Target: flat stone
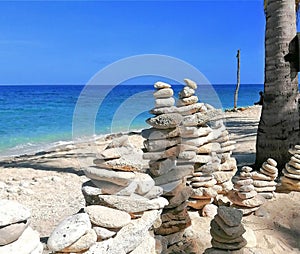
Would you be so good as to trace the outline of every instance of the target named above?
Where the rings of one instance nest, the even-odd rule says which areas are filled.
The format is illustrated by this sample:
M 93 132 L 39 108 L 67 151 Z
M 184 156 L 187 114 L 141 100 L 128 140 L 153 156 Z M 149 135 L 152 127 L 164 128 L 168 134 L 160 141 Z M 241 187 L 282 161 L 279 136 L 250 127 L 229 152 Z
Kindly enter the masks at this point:
M 272 192 L 276 190 L 276 186 L 268 186 L 264 187 L 255 187 L 255 191 L 260 193 L 261 192 Z
M 137 186 L 136 191 L 135 191 L 137 194 L 144 195 L 150 191 L 155 185 L 155 183 L 153 179 L 150 175 L 143 173 L 135 172 L 135 177 L 134 182 L 136 182 Z
M 288 189 L 286 190 L 300 191 L 300 181 L 298 180 L 289 178 L 289 177 L 284 176 L 280 178 L 280 181 L 284 188 Z
M 166 107 L 174 106 L 175 102 L 175 99 L 171 97 L 167 98 L 156 98 L 155 101 L 155 108 Z
M 229 191 L 227 196 L 231 201 L 232 202 L 237 205 L 249 208 L 257 207 L 261 205 L 265 202 L 265 200 L 262 196 L 258 195 L 250 199 L 244 199 L 246 200 L 241 199 L 235 191 Z
M 197 151 L 197 147 L 185 144 L 181 144 L 183 143 L 177 145 L 179 153 L 186 151 L 192 151 L 196 152 Z
M 4 246 L 0 246 L 0 254 L 30 254 L 34 252 L 34 250 L 37 254 L 41 254 L 43 250 L 40 241 L 39 233 L 31 228 L 32 227 L 27 227 L 24 231 L 22 235 L 15 241 L 9 244 Z
M 179 93 L 179 99 L 187 98 L 193 96 L 195 94 L 195 90 L 188 86 L 185 86 Z
M 94 194 L 98 192 L 100 194 L 114 194 L 118 193 L 123 190 L 129 188 L 131 191 L 131 193 L 127 195 L 129 195 L 134 192 L 137 186 L 136 183 L 133 183 L 134 186 L 131 185 L 133 184 L 131 183 L 127 186 L 123 186 L 109 182 L 105 181 L 96 180 L 92 179 L 91 182 L 97 187 L 98 191 L 94 191 L 93 190 Z M 91 187 L 84 188 L 85 193 L 86 192 L 90 192 L 92 191 Z M 133 190 L 132 187 L 134 188 Z M 88 190 L 86 189 L 88 188 Z
M 206 182 L 192 182 L 191 184 L 193 188 L 206 187 L 210 187 L 216 184 L 218 182 L 214 179 L 211 180 Z
M 238 230 L 235 234 L 230 235 L 226 234 L 226 232 L 221 228 L 217 222 L 213 219 L 210 224 L 211 226 L 210 232 L 213 238 L 221 238 L 225 240 L 223 241 L 232 241 L 235 239 L 239 238 L 245 231 L 245 230 L 243 227 L 239 228 L 239 232 Z M 242 213 L 241 210 L 240 212 Z
M 178 180 L 170 182 L 169 182 L 165 184 L 160 185 L 160 186 L 163 190 L 165 194 L 165 192 L 169 192 L 171 191 L 175 188 L 180 184 L 182 183 L 182 179 Z
M 84 213 L 80 213 L 68 217 L 61 222 L 54 230 L 51 234 L 48 240 L 47 245 L 50 250 L 55 251 L 59 251 L 69 246 L 79 239 L 82 236 L 88 232 L 91 227 L 91 222 L 90 222 L 88 214 Z
M 214 198 L 207 198 L 205 199 L 190 199 L 187 204 L 188 206 L 193 208 L 194 209 L 199 210 L 203 209 L 204 206 L 208 204 L 212 203 L 213 199 Z
M 182 122 L 183 118 L 180 114 L 176 113 L 171 113 L 167 114 L 163 114 L 147 119 L 146 122 L 153 127 L 157 128 L 158 129 L 168 129 L 177 127 L 181 122 Z
M 167 196 L 171 194 L 170 193 L 166 193 L 165 196 L 168 199 L 169 203 L 165 208 L 166 209 L 174 208 L 178 206 L 184 202 L 189 199 L 189 198 L 193 193 L 193 189 L 183 184 L 179 185 L 172 191 L 172 195 L 174 195 L 169 197 Z
M 174 157 L 178 156 L 178 150 L 176 146 L 174 147 L 172 147 L 160 152 L 150 152 L 144 153 L 143 158 L 146 160 L 156 160 L 165 159 L 167 158 Z
M 266 162 L 272 166 L 276 167 L 277 166 L 277 162 L 273 159 L 272 158 L 268 158 L 267 160 L 268 161 Z
M 229 207 L 224 206 L 220 206 L 218 209 L 218 215 L 228 226 L 233 227 L 240 225 L 242 218 L 242 214 L 239 210 Z
M 263 174 L 267 175 L 267 176 L 271 177 L 272 181 L 273 180 L 279 175 L 277 174 L 272 174 L 268 171 L 262 168 L 260 168 L 260 172 Z
M 172 88 L 165 88 L 157 90 L 153 93 L 153 95 L 156 99 L 157 98 L 168 98 L 173 96 L 174 94 L 174 92 Z
M 171 85 L 168 84 L 164 82 L 160 81 L 159 81 L 154 84 L 154 88 L 158 89 L 171 88 Z
M 292 166 L 287 163 L 285 166 L 286 171 L 290 174 L 295 175 L 295 174 L 298 175 L 300 174 L 300 170 L 299 170 Z
M 278 174 L 278 169 L 276 167 L 272 166 L 269 164 L 265 162 L 262 164 L 262 168 L 271 173 L 272 174 Z
M 158 177 L 154 178 L 155 184 L 159 186 L 171 182 L 178 180 L 180 180 L 189 175 L 192 175 L 194 169 L 193 165 L 188 165 L 184 166 L 178 166 L 167 173 Z
M 263 187 L 272 186 L 276 186 L 277 183 L 274 181 L 266 181 L 254 180 L 253 185 L 256 187 Z
M 193 80 L 186 78 L 185 77 L 184 81 L 186 85 L 193 89 L 197 89 L 197 85 Z
M 2 227 L 0 227 L 0 246 L 6 245 L 11 243 L 17 240 L 22 234 L 29 224 L 29 220 L 23 222 L 19 222 Z
M 152 152 L 165 150 L 167 148 L 177 145 L 180 141 L 178 137 L 170 139 L 152 140 L 148 140 L 144 141 L 144 145 L 147 150 L 148 151 Z
M 202 154 L 209 154 L 213 152 L 219 151 L 221 148 L 220 144 L 218 143 L 213 142 L 206 144 L 199 147 L 198 146 L 197 153 Z
M 194 151 L 181 151 L 180 153 L 179 151 L 178 157 L 179 159 L 186 160 L 191 160 L 195 158 L 196 156 L 196 152 Z
M 210 121 L 215 118 L 221 117 L 222 112 L 220 111 L 222 110 L 213 109 L 215 110 L 210 110 L 206 112 L 202 112 L 196 113 L 192 115 L 185 116 L 183 119 L 183 125 L 186 126 L 203 126 L 207 124 Z M 215 139 L 217 139 L 221 134 L 221 132 L 226 128 L 224 127 L 225 128 L 220 128 L 218 135 L 215 135 Z
M 300 164 L 300 157 L 299 154 L 296 158 L 296 156 L 292 156 L 291 159 L 291 161 L 295 161 L 293 162 L 298 163 Z M 298 158 L 297 159 L 297 157 L 298 157 Z
M 99 226 L 109 228 L 120 228 L 128 224 L 131 220 L 131 218 L 129 214 L 125 212 L 107 207 L 102 206 L 98 205 L 92 205 L 84 208 L 84 211 L 88 214 L 90 219 L 93 224 Z
M 273 179 L 274 178 L 264 175 L 266 174 L 261 174 L 261 173 L 254 171 L 256 172 L 252 172 L 251 175 L 252 179 L 257 180 L 272 181 Z
M 296 174 L 292 174 L 290 173 L 284 168 L 282 171 L 282 172 L 285 176 L 293 179 L 300 180 L 300 175 Z
M 130 181 L 131 183 L 135 177 L 135 174 L 132 172 L 113 171 L 113 170 L 99 168 L 93 167 L 88 167 L 84 169 L 84 172 L 88 178 L 98 180 L 110 182 L 119 185 L 125 186 L 129 185 Z
M 178 107 L 176 107 L 178 113 L 179 113 L 183 116 L 190 115 L 199 112 L 207 112 L 207 109 L 204 103 L 199 103 L 199 102 L 194 104 Z
M 180 126 L 180 136 L 186 138 L 193 138 L 204 137 L 206 136 L 213 131 L 210 127 L 205 127 L 187 126 Z
M 74 243 L 60 251 L 63 252 L 76 252 L 76 253 L 87 250 L 88 249 L 97 241 L 97 237 L 96 233 L 93 229 L 89 229 L 87 232 L 76 241 Z
M 163 193 L 163 188 L 158 186 L 153 186 L 153 188 L 148 192 L 144 195 L 145 198 L 150 199 L 150 200 L 158 197 L 162 195 Z
M 31 215 L 29 209 L 28 209 L 24 206 L 16 201 L 4 199 L 0 200 L 0 227 L 15 223 L 26 221 L 30 218 Z
M 288 163 L 289 165 L 294 167 L 295 169 L 300 170 L 300 164 L 292 160 L 291 159 Z
M 175 233 L 181 231 L 191 225 L 191 220 L 186 209 L 184 209 L 184 210 L 178 213 L 178 212 L 173 213 L 170 211 L 164 212 L 161 216 L 162 221 L 162 225 L 158 228 L 154 230 L 156 235 L 157 234 L 162 235 L 167 235 Z
M 219 170 L 222 171 L 235 171 L 237 170 L 237 166 L 235 158 L 229 158 L 231 159 L 227 159 L 224 163 L 222 163 Z
M 266 199 L 270 199 L 274 198 L 274 192 L 259 192 L 258 190 L 259 194 L 260 195 L 262 196 Z
M 213 160 L 212 156 L 208 155 L 198 155 L 200 154 L 196 155 L 195 159 L 193 160 L 197 163 L 207 163 L 212 162 L 212 158 Z
M 109 144 L 107 145 L 106 149 L 115 148 L 125 147 L 129 145 L 130 144 L 129 142 L 128 135 L 121 135 L 123 136 L 113 138 Z
M 249 192 L 254 191 L 254 184 L 252 185 L 248 185 L 240 186 L 239 189 L 240 192 Z
M 88 251 L 84 252 L 84 254 L 99 254 L 97 253 L 106 254 L 109 249 L 113 244 L 113 239 L 111 238 L 106 240 L 98 242 L 97 242 L 93 245 L 92 245 Z M 120 254 L 127 254 L 124 252 L 125 251 L 118 253 Z M 117 253 L 112 253 L 115 254 L 119 254 Z
M 213 247 L 216 248 L 228 250 L 238 250 L 246 246 L 247 242 L 245 239 L 241 242 L 237 243 L 221 243 L 213 239 L 212 240 L 211 242 Z
M 247 192 L 240 192 L 240 191 L 237 193 L 240 198 L 243 199 L 249 199 L 254 197 L 258 194 L 257 193 L 254 189 L 253 191 Z
M 227 181 L 225 182 L 220 184 L 225 192 L 226 193 L 232 190 L 233 189 L 233 185 L 232 181 Z
M 97 236 L 97 239 L 101 240 L 105 240 L 110 238 L 114 236 L 117 233 L 114 231 L 112 231 L 102 227 L 98 227 L 96 226 L 94 227 L 93 228 L 93 229 L 95 232 Z
M 100 153 L 97 157 L 99 158 L 97 159 L 113 159 L 120 158 L 122 153 L 121 149 L 124 149 L 124 147 L 122 148 L 123 147 L 118 147 L 116 148 L 112 148 L 106 149 Z
M 163 129 L 165 130 L 153 128 L 148 128 L 150 129 L 143 129 L 141 133 L 142 137 L 146 139 L 153 140 L 167 139 L 170 138 L 178 137 L 180 133 L 179 132 L 179 128 Z
M 156 198 L 151 200 L 144 198 L 140 196 L 139 198 L 135 198 L 135 196 L 128 197 L 128 196 L 105 195 L 104 195 L 99 195 L 99 198 L 102 205 L 111 207 L 123 211 L 130 213 L 134 213 L 141 212 L 149 210 L 160 209 L 167 205 L 168 205 L 168 202 L 165 198 L 161 197 Z
M 233 207 L 239 209 L 241 212 L 242 210 L 243 216 L 246 216 L 252 214 L 257 211 L 260 207 L 259 206 L 255 207 L 246 207 L 237 205 L 233 205 Z
M 189 181 L 194 182 L 204 182 L 212 180 L 214 177 L 211 175 L 204 175 L 200 176 L 194 176 L 190 178 L 188 178 Z
M 153 176 L 159 176 L 168 173 L 168 172 L 176 167 L 176 159 L 175 157 L 171 157 L 171 158 L 162 159 L 157 161 L 149 161 L 150 172 L 152 175 Z
M 253 180 L 250 178 L 246 179 L 242 179 L 235 182 L 236 185 L 244 186 L 245 185 L 252 185 L 253 184 Z

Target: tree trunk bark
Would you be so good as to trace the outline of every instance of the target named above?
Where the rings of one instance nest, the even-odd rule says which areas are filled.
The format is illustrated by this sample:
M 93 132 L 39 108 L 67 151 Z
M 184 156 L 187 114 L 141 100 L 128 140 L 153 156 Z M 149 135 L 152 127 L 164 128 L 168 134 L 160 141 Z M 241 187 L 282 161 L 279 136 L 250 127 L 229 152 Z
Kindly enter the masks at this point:
M 289 159 L 288 149 L 299 142 L 299 125 L 298 92 L 298 73 L 295 64 L 285 60 L 285 56 L 291 51 L 290 44 L 296 33 L 296 21 L 295 0 L 269 0 L 267 5 L 266 14 L 265 49 L 265 72 L 264 99 L 262 108 L 262 112 L 258 128 L 256 148 L 256 167 L 260 167 L 263 162 L 270 157 L 275 159 L 278 163 L 279 173 L 284 165 Z
M 237 51 L 237 57 L 236 55 L 237 59 L 237 83 L 234 95 L 234 111 L 238 110 L 237 109 L 237 105 L 238 95 L 240 84 L 240 50 Z

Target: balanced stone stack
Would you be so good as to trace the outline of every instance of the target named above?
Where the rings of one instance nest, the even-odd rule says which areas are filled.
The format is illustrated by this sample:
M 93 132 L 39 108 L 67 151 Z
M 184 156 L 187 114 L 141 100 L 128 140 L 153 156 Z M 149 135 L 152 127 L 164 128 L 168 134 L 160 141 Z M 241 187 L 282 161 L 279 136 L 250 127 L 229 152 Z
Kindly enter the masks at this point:
M 144 143 L 145 148 L 144 159 L 149 160 L 149 173 L 153 178 L 156 185 L 162 187 L 164 191 L 163 197 L 167 199 L 169 203 L 164 209 L 161 216 L 162 224 L 160 227 L 155 229 L 155 233 L 164 237 L 160 237 L 163 253 L 168 246 L 174 244 L 181 239 L 183 232 L 186 227 L 190 226 L 191 222 L 190 218 L 187 212 L 187 201 L 192 192 L 191 188 L 186 186 L 184 178 L 193 173 L 193 163 L 177 163 L 178 157 L 186 156 L 190 158 L 191 154 L 188 152 L 184 154 L 180 152 L 181 146 L 179 127 L 183 118 L 174 105 L 175 101 L 173 98 L 173 91 L 170 85 L 162 82 L 158 82 L 153 86 L 157 89 L 154 93 L 155 101 L 155 108 L 150 111 L 155 116 L 145 121 L 153 127 L 142 131 L 142 135 L 146 140 Z M 169 238 L 173 240 L 168 241 Z M 176 236 L 174 239 L 174 233 Z
M 292 155 L 290 161 L 286 164 L 284 169 L 283 170 L 283 175 L 285 175 L 280 178 L 280 185 L 282 185 L 278 188 L 283 188 L 283 190 L 292 191 L 300 191 L 300 145 L 295 145 L 294 149 L 290 149 L 289 152 Z
M 82 212 L 71 216 L 60 223 L 50 236 L 48 242 L 49 249 L 57 253 L 85 253 L 89 254 L 96 253 L 141 253 L 144 248 L 149 253 L 155 253 L 155 240 L 153 236 L 153 227 L 159 227 L 161 223 L 160 216 L 162 209 L 169 203 L 166 199 L 160 196 L 163 192 L 162 188 L 155 185 L 154 180 L 147 174 L 142 172 L 142 165 L 138 164 L 142 162 L 142 151 L 132 146 L 129 142 L 127 136 L 123 136 L 115 139 L 100 153 L 95 161 L 96 166 L 85 168 L 84 172 L 91 180 L 83 184 L 82 191 L 86 202 L 86 206 Z
M 15 201 L 3 199 L 4 200 L 0 200 L 0 254 L 39 254 L 43 253 L 43 246 L 40 242 L 39 233 L 30 227 L 30 219 L 31 215 L 29 210 L 27 208 Z
M 234 205 L 233 206 L 239 209 L 243 212 L 244 216 L 250 214 L 258 209 L 263 204 L 265 199 L 261 196 L 256 193 L 253 183 L 252 174 L 251 175 L 252 168 L 247 166 L 244 166 L 241 170 L 241 172 L 239 176 L 233 178 L 234 186 L 234 190 L 233 190 L 228 193 L 228 197 Z
M 276 184 L 275 179 L 278 175 L 277 163 L 274 159 L 270 158 L 267 161 L 263 163 L 261 169 L 260 168 L 260 173 L 258 172 L 251 172 L 251 175 L 253 180 L 254 190 L 262 196 L 267 199 L 272 199 L 274 196 L 274 192 L 276 189 L 277 182 Z
M 206 254 L 215 253 L 220 253 L 218 254 L 227 253 L 243 253 L 236 250 L 240 250 L 247 245 L 247 241 L 242 236 L 246 231 L 241 222 L 243 213 L 237 209 L 229 207 L 221 206 L 218 209 L 217 214 L 211 222 L 211 227 L 210 231 L 212 238 L 211 243 L 213 248 L 206 249 L 204 253 Z

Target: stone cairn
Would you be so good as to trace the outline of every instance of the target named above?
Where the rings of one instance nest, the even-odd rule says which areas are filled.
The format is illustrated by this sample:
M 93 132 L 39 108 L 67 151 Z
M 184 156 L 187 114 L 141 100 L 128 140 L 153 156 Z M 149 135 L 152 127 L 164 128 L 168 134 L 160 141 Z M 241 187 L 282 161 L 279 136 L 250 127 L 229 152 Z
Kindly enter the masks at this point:
M 290 161 L 286 164 L 284 169 L 283 170 L 283 175 L 280 179 L 280 184 L 279 189 L 281 189 L 289 191 L 300 191 L 300 145 L 295 145 L 294 149 L 290 149 L 289 152 L 292 155 Z
M 167 205 L 168 201 L 164 198 L 160 196 L 164 190 L 160 187 L 156 186 L 152 178 L 147 174 L 138 171 L 141 166 L 137 161 L 142 161 L 142 151 L 130 145 L 126 136 L 115 139 L 102 151 L 94 161 L 97 166 L 85 168 L 84 172 L 91 180 L 83 184 L 82 190 L 86 203 L 86 207 L 77 214 L 70 216 L 60 223 L 50 236 L 47 243 L 50 250 L 56 253 L 83 253 L 88 254 L 101 253 L 105 254 L 134 253 L 155 253 L 155 241 L 153 231 L 153 227 L 160 227 L 160 216 L 163 207 Z
M 237 208 L 242 211 L 244 215 L 247 215 L 259 209 L 259 207 L 263 204 L 265 200 L 262 196 L 258 195 L 253 184 L 252 173 L 251 175 L 252 168 L 247 166 L 243 166 L 245 167 L 242 167 L 240 175 L 233 178 L 234 186 L 234 190 L 233 190 L 228 193 L 228 197 L 231 201 L 233 203 L 233 207 Z
M 243 215 L 243 213 L 237 209 L 229 207 L 221 206 L 218 209 L 217 214 L 211 222 L 211 227 L 210 231 L 212 238 L 211 243 L 213 248 L 206 249 L 204 253 L 207 254 L 220 253 L 218 254 L 227 253 L 243 253 L 236 251 L 241 249 L 247 245 L 247 241 L 242 236 L 246 231 L 241 222 Z
M 260 172 L 251 172 L 251 176 L 253 180 L 254 190 L 266 199 L 272 199 L 274 196 L 274 192 L 276 188 L 277 183 L 274 181 L 275 179 L 278 175 L 277 163 L 274 159 L 270 158 L 267 161 L 263 163 L 261 169 L 260 167 Z
M 177 105 L 178 111 L 183 117 L 182 123 L 180 127 L 180 136 L 181 136 L 179 157 L 177 163 L 179 166 L 181 163 L 194 165 L 194 171 L 192 176 L 187 179 L 188 184 L 193 188 L 194 192 L 187 205 L 195 209 L 202 209 L 207 204 L 212 202 L 214 197 L 218 194 L 225 194 L 233 188 L 231 180 L 237 170 L 235 159 L 230 157 L 234 148 L 235 142 L 229 140 L 228 132 L 223 122 L 220 118 L 221 112 L 210 105 L 198 102 L 198 97 L 194 95 L 198 85 L 193 81 L 189 79 L 184 79 L 186 85 L 179 94 L 179 99 Z
M 27 208 L 15 201 L 3 199 L 4 200 L 0 200 L 0 254 L 42 254 L 43 250 L 43 246 L 40 240 L 39 233 L 30 227 L 30 221 L 31 213 Z
M 179 150 L 183 147 L 180 144 L 180 135 L 179 126 L 182 121 L 182 116 L 174 105 L 175 101 L 173 98 L 173 91 L 170 85 L 162 82 L 158 82 L 153 85 L 157 89 L 154 93 L 155 101 L 155 108 L 149 112 L 156 115 L 145 122 L 153 127 L 142 131 L 142 135 L 146 140 L 144 143 L 145 148 L 144 159 L 149 160 L 149 174 L 153 177 L 155 184 L 163 188 L 164 192 L 162 196 L 166 198 L 170 203 L 164 207 L 161 217 L 162 223 L 160 227 L 155 229 L 155 234 L 160 235 L 156 237 L 161 242 L 162 253 L 165 253 L 167 248 L 171 245 L 180 241 L 185 228 L 191 225 L 191 221 L 187 211 L 187 200 L 192 193 L 192 189 L 186 185 L 184 178 L 193 174 L 193 164 L 185 162 L 183 158 L 190 158 L 194 153 L 191 154 L 189 149 L 185 154 Z

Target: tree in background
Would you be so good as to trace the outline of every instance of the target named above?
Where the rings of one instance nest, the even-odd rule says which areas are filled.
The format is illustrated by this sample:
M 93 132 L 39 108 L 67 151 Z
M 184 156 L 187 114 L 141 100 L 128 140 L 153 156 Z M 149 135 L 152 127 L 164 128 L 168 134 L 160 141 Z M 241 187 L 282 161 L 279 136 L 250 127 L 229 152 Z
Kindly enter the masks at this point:
M 288 149 L 294 145 L 299 143 L 299 134 L 298 75 L 298 71 L 295 62 L 290 60 L 288 56 L 295 53 L 291 43 L 296 35 L 296 14 L 298 7 L 299 0 L 282 0 L 265 0 L 266 23 L 265 38 L 265 71 L 264 94 L 264 100 L 262 108 L 262 112 L 258 128 L 256 147 L 256 166 L 259 167 L 267 158 L 271 157 L 278 161 L 278 169 L 282 169 L 284 165 L 289 159 Z

